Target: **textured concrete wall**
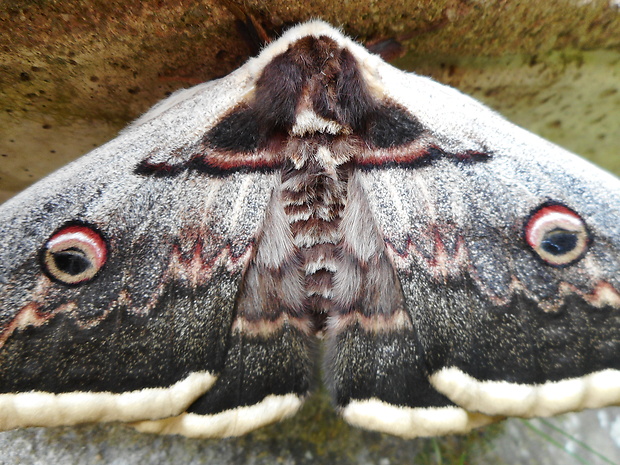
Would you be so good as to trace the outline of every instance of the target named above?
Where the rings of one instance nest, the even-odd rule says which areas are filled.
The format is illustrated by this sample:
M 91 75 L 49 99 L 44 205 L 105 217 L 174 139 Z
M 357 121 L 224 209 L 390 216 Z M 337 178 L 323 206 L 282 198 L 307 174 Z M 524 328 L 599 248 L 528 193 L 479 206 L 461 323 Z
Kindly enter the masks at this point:
M 219 1 L 154 1 L 128 2 L 112 0 L 22 1 L 5 0 L 0 7 L 0 200 L 5 199 L 59 166 L 113 137 L 118 130 L 173 90 L 227 74 L 246 60 L 251 51 L 234 26 L 234 16 Z M 619 119 L 618 52 L 620 45 L 620 13 L 617 1 L 596 0 L 474 2 L 453 0 L 398 0 L 333 2 L 246 1 L 249 10 L 271 31 L 317 16 L 343 28 L 348 34 L 370 43 L 394 37 L 403 45 L 406 57 L 396 62 L 402 67 L 427 74 L 486 100 L 510 118 L 575 151 L 607 164 L 608 147 L 618 147 L 620 136 L 615 129 Z

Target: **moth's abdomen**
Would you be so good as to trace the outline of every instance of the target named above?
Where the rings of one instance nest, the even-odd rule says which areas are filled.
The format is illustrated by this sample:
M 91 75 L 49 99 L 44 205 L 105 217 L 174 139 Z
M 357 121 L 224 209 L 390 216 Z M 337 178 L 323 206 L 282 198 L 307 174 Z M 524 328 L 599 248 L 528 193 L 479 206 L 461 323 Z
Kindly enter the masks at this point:
M 334 275 L 339 267 L 342 254 L 340 248 L 343 236 L 340 226 L 343 212 L 347 201 L 347 183 L 350 168 L 344 163 L 337 163 L 335 159 L 348 160 L 347 153 L 342 157 L 334 157 L 332 153 L 333 148 L 324 137 L 311 136 L 292 139 L 289 143 L 293 152 L 300 155 L 295 164 L 288 162 L 282 172 L 282 206 L 287 217 L 294 245 L 298 248 L 305 292 L 304 307 L 310 314 L 313 320 L 315 331 L 322 331 L 325 320 L 332 306 Z

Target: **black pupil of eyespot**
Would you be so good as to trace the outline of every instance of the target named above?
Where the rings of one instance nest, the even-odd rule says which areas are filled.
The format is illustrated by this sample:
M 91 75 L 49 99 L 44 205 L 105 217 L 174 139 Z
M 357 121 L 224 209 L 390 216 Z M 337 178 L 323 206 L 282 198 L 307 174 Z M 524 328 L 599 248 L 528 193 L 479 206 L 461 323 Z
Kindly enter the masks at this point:
M 541 242 L 541 248 L 552 255 L 557 256 L 566 254 L 574 250 L 577 245 L 578 238 L 576 233 L 562 229 L 554 229 L 554 230 L 547 232 Z
M 82 251 L 76 248 L 70 248 L 65 250 L 53 253 L 54 261 L 57 268 L 61 271 L 72 276 L 75 276 L 80 274 L 87 270 L 91 265 L 91 263 Z

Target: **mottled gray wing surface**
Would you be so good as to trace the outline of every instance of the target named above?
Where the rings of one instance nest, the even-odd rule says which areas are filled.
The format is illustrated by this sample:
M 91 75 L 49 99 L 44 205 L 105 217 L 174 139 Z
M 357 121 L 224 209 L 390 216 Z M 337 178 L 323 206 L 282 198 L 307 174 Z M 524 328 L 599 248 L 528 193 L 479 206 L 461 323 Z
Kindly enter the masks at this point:
M 204 435 L 235 435 L 296 410 L 306 389 L 307 374 L 300 375 L 295 388 L 287 383 L 271 387 L 270 370 L 286 369 L 288 361 L 279 363 L 278 346 L 265 348 L 261 338 L 248 342 L 235 322 L 236 302 L 243 274 L 252 260 L 274 184 L 274 173 L 233 171 L 213 174 L 207 167 L 190 166 L 195 147 L 235 101 L 249 79 L 247 74 L 239 73 L 176 94 L 153 109 L 114 140 L 49 177 L 0 207 L 0 427 L 45 426 L 93 421 L 124 421 L 153 420 L 191 412 L 164 423 L 146 423 L 143 428 Z M 265 376 L 248 387 L 248 380 L 258 372 Z M 265 410 L 263 415 L 251 415 L 251 407 Z M 207 402 L 201 396 L 209 390 Z
M 441 423 L 441 410 L 446 414 L 446 429 L 458 428 L 458 420 L 473 425 L 481 418 L 463 420 L 462 413 L 447 414 L 454 406 L 488 415 L 544 416 L 620 402 L 620 186 L 617 179 L 582 159 L 511 124 L 473 100 L 429 80 L 385 67 L 379 73 L 391 98 L 403 105 L 431 132 L 439 151 L 453 156 L 436 156 L 423 165 L 365 169 L 358 176 L 400 282 L 415 337 L 416 359 L 433 387 L 451 401 L 446 404 L 421 388 L 418 402 L 438 409 L 421 409 Z M 368 402 L 358 401 L 343 411 L 361 425 L 367 422 Z

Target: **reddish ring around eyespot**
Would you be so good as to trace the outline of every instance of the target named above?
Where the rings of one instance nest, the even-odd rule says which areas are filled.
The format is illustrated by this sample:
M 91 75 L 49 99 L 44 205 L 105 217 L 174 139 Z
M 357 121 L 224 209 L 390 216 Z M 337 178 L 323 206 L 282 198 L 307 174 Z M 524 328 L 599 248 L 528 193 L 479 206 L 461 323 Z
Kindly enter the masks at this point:
M 90 226 L 82 224 L 71 224 L 60 229 L 49 238 L 45 245 L 43 252 L 43 265 L 48 275 L 55 280 L 72 285 L 85 283 L 93 279 L 106 262 L 108 253 L 106 244 L 100 233 Z
M 590 237 L 584 221 L 577 213 L 565 206 L 557 204 L 547 204 L 542 206 L 531 215 L 525 226 L 524 235 L 526 242 L 541 259 L 550 265 L 560 267 L 571 265 L 583 257 L 587 251 L 590 243 Z

